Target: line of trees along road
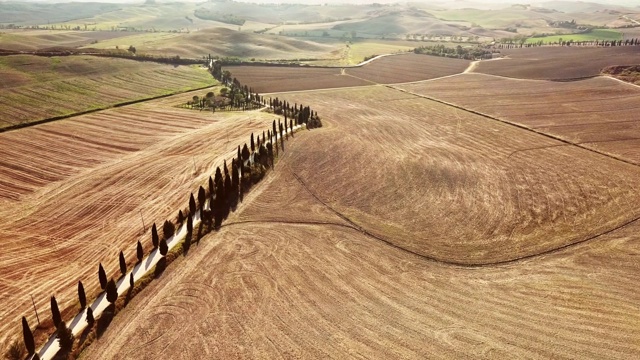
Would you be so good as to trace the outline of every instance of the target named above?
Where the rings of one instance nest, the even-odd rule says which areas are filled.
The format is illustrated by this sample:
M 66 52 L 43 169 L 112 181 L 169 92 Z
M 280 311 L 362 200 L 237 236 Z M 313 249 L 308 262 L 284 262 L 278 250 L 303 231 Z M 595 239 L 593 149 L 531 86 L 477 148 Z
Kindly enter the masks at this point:
M 176 233 L 176 226 L 186 226 L 187 233 L 182 246 L 182 252 L 186 255 L 193 240 L 198 241 L 206 234 L 220 227 L 231 211 L 235 211 L 236 207 L 253 185 L 257 184 L 274 165 L 279 154 L 284 151 L 285 140 L 294 136 L 294 130 L 299 126 L 310 129 L 322 126 L 320 118 L 310 107 L 296 104 L 292 105 L 286 101 L 277 98 L 268 100 L 257 94 L 251 92 L 250 88 L 243 86 L 227 72 L 223 72 L 219 66 L 215 66 L 210 70 L 223 83 L 273 112 L 284 117 L 273 120 L 271 128 L 256 134 L 250 133 L 249 142 L 237 147 L 237 156 L 233 157 L 229 165 L 225 159 L 221 169 L 219 165 L 205 185 L 198 187 L 197 204 L 193 192 L 189 195 L 188 208 L 179 210 L 176 223 L 170 220 L 164 220 L 161 237 L 154 222 L 151 228 L 151 243 L 153 251 L 157 249 L 162 257 L 153 271 L 157 274 L 165 269 L 169 252 L 168 243 Z M 85 312 L 88 330 L 100 331 L 100 327 L 106 327 L 117 311 L 116 304 L 119 297 L 116 281 L 113 277 L 109 278 L 103 265 L 99 262 L 98 275 L 100 287 L 110 305 L 104 311 L 100 317 L 95 320 L 92 307 L 88 305 L 84 286 L 82 282 L 78 281 L 78 297 L 81 312 Z M 71 329 L 66 324 L 58 307 L 56 297 L 50 297 L 52 319 L 56 330 L 54 334 L 60 346 L 61 352 L 56 358 L 65 358 L 73 351 L 76 340 Z M 30 358 L 39 358 L 35 350 L 35 339 L 27 320 L 24 316 L 21 322 L 24 347 L 15 341 L 5 355 L 7 359 L 23 360 L 25 349 Z M 122 281 L 126 281 L 127 264 L 124 252 L 120 250 L 118 260 Z M 143 244 L 138 240 L 136 246 L 136 254 L 137 264 L 141 264 L 144 257 Z M 201 219 L 198 229 L 194 229 L 194 218 L 199 211 Z M 134 285 L 133 271 L 129 276 L 130 292 Z

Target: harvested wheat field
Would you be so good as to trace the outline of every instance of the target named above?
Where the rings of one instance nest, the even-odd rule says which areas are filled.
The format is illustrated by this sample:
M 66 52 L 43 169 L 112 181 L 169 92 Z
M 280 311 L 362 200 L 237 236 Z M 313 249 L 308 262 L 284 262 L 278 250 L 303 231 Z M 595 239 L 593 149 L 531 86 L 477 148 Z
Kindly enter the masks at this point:
M 443 57 L 426 55 L 412 54 L 404 54 L 400 55 L 383 57 L 361 67 L 345 69 L 347 74 L 372 82 L 386 84 L 408 82 L 426 80 L 461 73 L 469 66 L 471 62 L 467 60 L 447 58 Z
M 83 111 L 99 109 L 128 101 L 143 99 L 212 85 L 214 81 L 207 71 L 196 66 L 177 66 L 121 59 L 84 56 L 45 57 L 26 55 L 0 57 L 0 77 L 8 81 L 0 81 L 0 128 L 15 126 L 53 117 L 68 115 Z
M 31 323 L 36 323 L 30 296 L 34 298 L 42 317 L 49 318 L 49 296 L 55 295 L 62 310 L 74 305 L 73 312 L 77 311 L 76 283 L 83 280 L 89 300 L 98 294 L 97 266 L 101 261 L 110 276 L 118 277 L 118 253 L 122 249 L 130 265 L 134 262 L 136 241 L 140 239 L 147 252 L 151 247 L 150 226 L 155 221 L 160 227 L 165 219 L 175 219 L 178 210 L 186 207 L 190 192 L 196 191 L 225 159 L 230 160 L 235 154 L 237 145 L 248 141 L 250 132 L 269 128 L 275 116 L 259 112 L 238 112 L 214 113 L 179 109 L 172 106 L 192 98 L 193 92 L 163 99 L 99 112 L 0 134 L 0 239 L 5 249 L 0 256 L 0 317 L 4 320 L 0 326 L 0 343 L 7 344 L 7 337 L 17 335 L 21 316 L 26 315 Z
M 481 61 L 474 72 L 524 79 L 557 80 L 567 80 L 597 76 L 604 67 L 615 65 L 636 65 L 640 60 L 640 47 L 636 46 L 612 47 L 561 47 L 537 47 L 517 49 L 509 49 L 499 50 L 508 57 L 501 61 Z
M 417 84 L 404 85 L 400 87 L 415 93 L 426 95 L 528 127 L 535 130 L 640 165 L 640 119 L 638 115 L 640 108 L 640 88 L 608 77 L 603 77 L 571 82 L 556 82 L 508 79 L 478 74 L 466 74 L 456 77 Z
M 640 270 L 638 233 L 639 167 L 503 123 L 386 87 L 371 87 L 277 94 L 291 102 L 311 103 L 323 117 L 324 128 L 295 134 L 275 170 L 249 194 L 219 232 L 210 235 L 165 275 L 133 300 L 86 353 L 88 359 L 156 357 L 267 358 L 631 358 L 640 351 L 640 316 L 636 310 L 640 297 L 633 284 Z

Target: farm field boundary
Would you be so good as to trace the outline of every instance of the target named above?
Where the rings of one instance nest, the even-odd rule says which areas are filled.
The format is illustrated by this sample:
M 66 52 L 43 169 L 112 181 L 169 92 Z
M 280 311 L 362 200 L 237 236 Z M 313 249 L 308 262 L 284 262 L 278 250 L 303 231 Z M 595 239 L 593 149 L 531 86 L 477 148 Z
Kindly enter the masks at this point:
M 482 112 L 474 110 L 458 105 L 423 94 L 419 94 L 408 90 L 399 88 L 393 85 L 385 85 L 385 87 L 415 96 L 423 98 L 449 106 L 493 120 L 506 124 L 546 137 L 563 143 L 569 146 L 574 146 L 600 155 L 638 167 L 638 164 L 623 158 L 622 158 L 596 150 L 561 138 L 551 134 L 528 127 L 527 126 L 510 121 L 498 118 Z
M 31 122 L 27 122 L 8 126 L 0 129 L 0 133 L 20 129 L 51 122 L 71 118 L 77 116 L 84 115 L 106 110 L 108 109 L 121 107 L 145 102 L 164 98 L 189 92 L 207 89 L 211 88 L 216 85 L 207 85 L 207 86 L 190 89 L 146 98 L 122 102 L 116 104 L 98 108 L 69 114 L 52 117 Z

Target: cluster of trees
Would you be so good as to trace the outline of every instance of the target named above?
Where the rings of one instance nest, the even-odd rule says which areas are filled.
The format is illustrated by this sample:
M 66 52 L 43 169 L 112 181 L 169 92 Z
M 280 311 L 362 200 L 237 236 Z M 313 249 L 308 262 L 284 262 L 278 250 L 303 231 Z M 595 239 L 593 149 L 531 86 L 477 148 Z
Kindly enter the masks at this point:
M 454 48 L 453 47 L 449 47 L 439 44 L 440 45 L 425 46 L 419 47 L 414 49 L 414 53 L 447 57 L 471 60 L 486 59 L 490 59 L 493 53 L 492 51 L 479 47 L 463 47 L 459 45 Z
M 411 41 L 443 41 L 448 40 L 452 42 L 479 42 L 480 37 L 476 35 L 470 36 L 443 35 L 431 34 L 406 34 L 404 39 Z
M 523 48 L 546 46 L 585 46 L 608 47 L 631 46 L 640 46 L 640 39 L 636 38 L 635 39 L 617 40 L 597 40 L 575 41 L 571 39 L 565 40 L 559 37 L 558 41 L 548 42 L 541 40 L 531 43 L 525 43 L 526 38 L 522 38 L 520 39 L 501 39 L 502 43 L 497 44 L 493 47 L 500 49 Z
M 308 106 L 299 105 L 295 102 L 293 107 L 287 101 L 283 101 L 276 97 L 275 99 L 269 98 L 268 105 L 273 112 L 279 115 L 284 115 L 285 128 L 287 123 L 287 119 L 289 119 L 292 128 L 295 120 L 295 125 L 305 124 L 308 129 L 322 127 L 321 121 L 316 110 L 315 112 Z
M 241 26 L 246 22 L 246 20 L 232 14 L 226 14 L 215 11 L 209 9 L 199 8 L 194 12 L 194 16 L 201 19 L 206 20 L 211 20 L 229 24 Z

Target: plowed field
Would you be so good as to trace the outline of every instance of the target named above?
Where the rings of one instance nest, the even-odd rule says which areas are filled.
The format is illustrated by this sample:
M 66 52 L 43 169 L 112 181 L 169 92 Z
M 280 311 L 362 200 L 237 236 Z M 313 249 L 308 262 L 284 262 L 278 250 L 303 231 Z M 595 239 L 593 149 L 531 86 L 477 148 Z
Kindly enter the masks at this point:
M 626 84 L 610 78 L 602 77 L 567 83 L 515 80 L 483 75 L 466 74 L 461 76 L 419 84 L 403 85 L 402 88 L 417 93 L 431 95 L 436 98 L 522 125 L 585 147 L 635 163 L 640 165 L 640 156 L 638 145 L 640 141 L 640 87 Z
M 515 78 L 530 79 L 564 80 L 597 76 L 604 67 L 615 65 L 636 65 L 640 60 L 640 46 L 614 47 L 557 47 L 541 47 L 501 50 L 502 55 L 507 55 L 508 59 L 497 61 L 480 62 L 475 72 Z
M 174 218 L 179 210 L 187 205 L 189 193 L 205 182 L 224 158 L 230 159 L 235 153 L 236 146 L 248 140 L 251 131 L 268 129 L 274 116 L 257 112 L 212 113 L 178 109 L 171 106 L 191 98 L 194 92 L 160 100 L 104 111 L 0 134 L 0 240 L 4 250 L 0 256 L 0 319 L 0 343 L 5 344 L 7 337 L 18 334 L 20 317 L 26 315 L 35 324 L 30 295 L 34 298 L 42 317 L 49 317 L 49 297 L 55 294 L 62 309 L 77 301 L 76 286 L 78 280 L 83 280 L 90 300 L 98 289 L 97 266 L 102 261 L 109 276 L 117 276 L 119 250 L 123 250 L 129 262 L 134 260 L 136 241 L 141 238 L 147 252 L 150 247 L 150 225 Z M 143 233 L 143 218 L 146 228 Z
M 120 103 L 188 90 L 214 84 L 214 80 L 206 70 L 191 66 L 175 66 L 120 59 L 114 59 L 84 56 L 48 57 L 24 55 L 0 57 L 0 99 L 0 128 L 31 122 L 43 119 L 111 106 Z
M 640 168 L 536 133 L 392 89 L 380 86 L 285 95 L 288 101 L 314 104 L 326 123 L 322 129 L 297 134 L 273 173 L 254 190 L 219 233 L 211 235 L 158 282 L 140 295 L 115 319 L 107 333 L 88 350 L 87 358 L 191 357 L 240 358 L 629 358 L 640 352 L 640 316 L 636 310 L 640 295 L 633 284 L 640 270 L 637 203 L 640 199 Z
M 425 80 L 462 73 L 469 66 L 470 62 L 466 60 L 454 59 L 426 55 L 407 54 L 394 56 L 383 57 L 361 67 L 339 69 L 339 68 L 280 67 L 262 66 L 225 66 L 223 70 L 229 70 L 242 84 L 250 84 L 255 91 L 262 93 L 309 90 L 370 85 L 378 83 L 384 84 L 399 83 Z

